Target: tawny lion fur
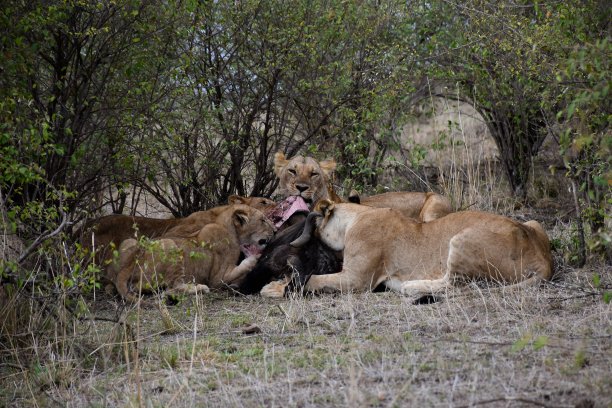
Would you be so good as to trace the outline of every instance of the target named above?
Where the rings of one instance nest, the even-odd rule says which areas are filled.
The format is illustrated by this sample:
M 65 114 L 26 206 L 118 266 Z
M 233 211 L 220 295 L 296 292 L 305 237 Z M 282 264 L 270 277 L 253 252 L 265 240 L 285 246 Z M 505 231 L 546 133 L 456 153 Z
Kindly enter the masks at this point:
M 344 264 L 341 272 L 327 275 L 313 275 L 306 285 L 306 291 L 317 292 L 338 291 L 342 292 L 372 290 L 380 284 L 409 296 L 416 296 L 443 291 L 459 279 L 484 279 L 520 286 L 530 285 L 552 278 L 552 261 L 548 237 L 537 221 L 521 223 L 509 218 L 489 213 L 468 211 L 449 214 L 439 219 L 426 223 L 420 223 L 401 215 L 397 210 L 372 208 L 355 204 L 335 204 L 329 200 L 318 203 L 316 210 L 324 214 L 316 220 L 316 235 L 333 250 L 344 251 Z
M 450 201 L 445 197 L 439 194 L 431 192 L 389 192 L 366 197 L 360 197 L 354 192 L 350 192 L 349 201 L 377 208 L 392 208 L 397 210 L 405 216 L 412 218 L 418 221 L 427 222 L 440 218 L 452 212 L 452 207 Z
M 112 248 L 118 248 L 122 241 L 131 238 L 144 236 L 150 238 L 155 238 L 163 236 L 184 237 L 195 233 L 207 224 L 215 221 L 218 215 L 230 205 L 239 204 L 244 204 L 263 211 L 276 204 L 271 200 L 261 197 L 245 197 L 233 195 L 228 198 L 228 205 L 218 206 L 205 211 L 198 211 L 184 218 L 161 219 L 123 215 L 109 215 L 87 222 L 75 235 L 83 248 L 94 253 L 94 261 L 106 269 L 106 274 L 105 278 L 110 282 L 114 281 L 116 270 L 113 266 L 107 267 L 112 261 Z
M 224 210 L 228 206 L 224 205 L 204 211 L 198 211 L 184 218 L 161 219 L 117 214 L 105 216 L 88 222 L 75 234 L 79 239 L 82 246 L 88 249 L 94 249 L 99 252 L 113 243 L 117 246 L 125 239 L 140 236 L 154 238 L 170 233 L 174 236 L 184 236 L 195 232 L 216 219 L 217 214 Z M 228 198 L 228 205 L 238 204 L 248 205 L 263 211 L 275 204 L 272 200 L 261 197 L 244 197 L 233 195 Z
M 123 241 L 119 250 L 119 271 L 114 280 L 117 291 L 127 300 L 134 301 L 138 299 L 130 289 L 130 285 L 134 287 L 136 293 L 160 287 L 165 287 L 172 291 L 191 293 L 202 291 L 207 292 L 210 288 L 219 288 L 223 286 L 238 283 L 253 267 L 257 261 L 258 255 L 250 255 L 238 264 L 242 248 L 246 246 L 257 247 L 260 252 L 274 235 L 274 227 L 261 211 L 249 206 L 237 204 L 224 206 L 222 210 L 218 210 L 214 221 L 204 226 L 195 234 L 189 237 L 159 238 L 143 248 L 132 238 Z
M 296 156 L 288 160 L 282 152 L 277 152 L 274 157 L 274 171 L 279 180 L 278 192 L 285 197 L 296 196 L 301 196 L 305 201 L 311 205 L 322 199 L 334 199 L 330 194 L 328 186 L 331 176 L 336 167 L 336 162 L 332 159 L 325 160 L 320 162 L 311 157 Z M 335 194 L 332 189 L 331 194 Z

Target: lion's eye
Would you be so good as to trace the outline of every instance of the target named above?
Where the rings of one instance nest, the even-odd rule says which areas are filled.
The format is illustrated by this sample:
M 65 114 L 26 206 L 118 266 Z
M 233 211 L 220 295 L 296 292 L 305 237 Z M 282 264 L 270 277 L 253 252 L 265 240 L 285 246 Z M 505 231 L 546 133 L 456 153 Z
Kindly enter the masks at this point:
M 320 174 L 316 172 L 312 172 L 311 175 L 311 177 L 315 177 L 319 175 Z
M 289 169 L 288 172 L 293 175 L 296 175 L 297 174 L 295 170 L 293 169 Z

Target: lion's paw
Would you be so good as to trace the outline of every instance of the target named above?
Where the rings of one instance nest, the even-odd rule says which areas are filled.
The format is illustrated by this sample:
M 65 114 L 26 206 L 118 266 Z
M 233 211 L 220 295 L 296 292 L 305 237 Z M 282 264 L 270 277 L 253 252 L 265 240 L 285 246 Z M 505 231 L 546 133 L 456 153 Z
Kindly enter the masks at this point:
M 404 282 L 400 290 L 401 294 L 412 304 L 428 304 L 440 301 L 444 295 L 445 291 L 445 287 L 444 285 L 434 281 L 407 281 L 409 282 Z
M 246 258 L 241 262 L 240 266 L 248 269 L 249 271 L 255 267 L 260 256 L 259 254 L 257 255 L 252 255 Z
M 274 281 L 269 283 L 262 288 L 260 292 L 261 296 L 269 298 L 280 298 L 284 297 L 286 286 L 287 288 L 287 282 L 283 281 Z
M 186 283 L 182 283 L 167 291 L 168 294 L 173 294 L 182 293 L 187 294 L 206 293 L 210 292 L 209 286 L 202 284 Z
M 408 281 L 403 283 L 400 289 L 401 294 L 408 298 L 413 299 L 417 299 L 432 292 L 431 288 L 426 287 L 429 285 L 424 285 L 423 282 L 417 281 Z
M 194 288 L 194 291 L 198 293 L 210 293 L 210 289 L 207 285 L 201 284 L 196 284 Z

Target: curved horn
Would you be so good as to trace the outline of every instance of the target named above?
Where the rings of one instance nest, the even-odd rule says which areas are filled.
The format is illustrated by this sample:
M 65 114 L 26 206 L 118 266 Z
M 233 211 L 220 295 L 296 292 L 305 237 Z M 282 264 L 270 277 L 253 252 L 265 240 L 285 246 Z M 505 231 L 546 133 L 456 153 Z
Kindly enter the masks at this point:
M 318 217 L 322 217 L 322 214 L 318 212 L 310 212 L 307 217 L 302 234 L 296 239 L 290 243 L 290 246 L 299 248 L 303 246 L 310 241 L 314 229 L 315 219 Z

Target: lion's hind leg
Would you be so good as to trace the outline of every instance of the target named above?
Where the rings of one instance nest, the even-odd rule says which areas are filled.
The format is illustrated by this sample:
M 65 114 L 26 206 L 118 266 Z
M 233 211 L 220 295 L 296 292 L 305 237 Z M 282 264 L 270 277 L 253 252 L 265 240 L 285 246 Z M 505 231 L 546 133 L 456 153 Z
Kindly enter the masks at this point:
M 531 285 L 542 280 L 549 279 L 551 274 L 551 263 L 547 239 L 544 246 L 531 225 L 525 226 L 520 225 L 507 225 L 503 228 L 498 229 L 504 232 L 491 231 L 481 227 L 468 228 L 454 236 L 451 240 L 447 267 L 451 278 L 481 279 L 507 285 L 518 285 L 522 286 Z
M 452 207 L 450 201 L 445 197 L 435 193 L 429 192 L 427 195 L 424 203 L 419 215 L 419 219 L 423 222 L 429 222 L 442 217 L 452 212 Z
M 510 229 L 503 234 L 476 227 L 466 229 L 455 235 L 450 241 L 446 272 L 443 278 L 435 280 L 422 280 L 408 281 L 403 283 L 401 290 L 403 295 L 418 297 L 423 295 L 440 293 L 458 282 L 476 279 L 489 281 L 510 285 L 503 289 L 514 287 L 518 288 L 533 285 L 547 277 L 547 268 L 546 263 L 539 254 L 532 251 L 532 246 L 528 236 L 521 228 Z
M 418 280 L 406 281 L 401 284 L 399 291 L 405 296 L 416 299 L 426 295 L 437 295 L 443 293 L 451 285 L 448 271 L 443 278 L 431 280 Z
M 425 279 L 419 280 L 411 280 L 403 282 L 400 290 L 403 295 L 417 299 L 425 295 L 438 295 L 446 291 L 452 284 L 458 276 L 469 274 L 474 265 L 474 259 L 479 257 L 478 248 L 472 244 L 468 251 L 465 247 L 465 242 L 480 242 L 473 235 L 472 231 L 468 228 L 451 238 L 449 245 L 449 252 L 447 258 L 447 264 L 446 271 L 442 278 L 429 280 Z

